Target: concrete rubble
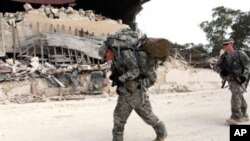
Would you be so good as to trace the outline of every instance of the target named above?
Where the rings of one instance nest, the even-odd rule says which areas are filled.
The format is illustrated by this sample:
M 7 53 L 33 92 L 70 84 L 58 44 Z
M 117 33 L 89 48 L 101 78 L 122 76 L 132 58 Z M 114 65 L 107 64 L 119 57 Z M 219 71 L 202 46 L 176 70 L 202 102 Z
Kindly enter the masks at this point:
M 111 35 L 120 29 L 129 27 L 124 24 L 122 20 L 113 20 L 101 15 L 96 14 L 91 10 L 84 10 L 82 9 L 76 10 L 71 7 L 64 7 L 58 8 L 42 5 L 39 9 L 34 9 L 30 4 L 24 4 L 25 12 L 8 13 L 0 14 L 0 85 L 0 103 L 5 104 L 9 102 L 19 103 L 42 102 L 53 100 L 77 100 L 84 99 L 86 95 L 106 94 L 111 95 L 115 93 L 115 88 L 112 88 L 108 78 L 110 74 L 108 64 L 104 64 L 98 54 L 98 50 L 103 44 L 107 36 Z M 188 92 L 207 89 L 216 89 L 220 87 L 220 82 L 217 74 L 211 70 L 203 69 L 198 70 L 191 67 L 180 54 L 176 53 L 165 63 L 160 65 L 157 71 L 158 78 L 156 84 L 149 89 L 149 93 L 154 94 L 158 94 L 166 92 Z M 210 60 L 214 64 L 214 60 Z
M 29 102 L 42 101 L 55 100 L 74 99 L 69 95 L 76 95 L 72 97 L 78 96 L 81 100 L 83 98 L 83 94 L 103 94 L 103 88 L 109 84 L 104 84 L 104 79 L 108 79 L 106 78 L 105 73 L 109 68 L 108 64 L 97 65 L 78 65 L 74 64 L 61 67 L 57 67 L 47 62 L 44 65 L 39 62 L 39 57 L 31 57 L 30 61 L 24 60 L 19 61 L 11 59 L 7 59 L 5 62 L 1 60 L 0 67 L 0 101 L 8 100 L 11 102 L 24 103 Z M 98 79 L 99 84 L 95 83 Z
M 20 103 L 39 102 L 53 100 L 84 99 L 84 95 L 93 95 L 107 93 L 111 92 L 108 76 L 109 65 L 103 64 L 101 59 L 98 54 L 98 50 L 105 40 L 107 36 L 114 33 L 122 28 L 128 28 L 128 26 L 100 15 L 96 15 L 93 11 L 89 10 L 85 11 L 81 8 L 78 12 L 71 7 L 63 8 L 57 8 L 42 5 L 39 9 L 35 9 L 29 4 L 24 5 L 25 12 L 8 13 L 0 14 L 0 32 L 1 30 L 0 47 L 1 56 L 0 63 L 0 103 L 6 103 L 11 102 Z

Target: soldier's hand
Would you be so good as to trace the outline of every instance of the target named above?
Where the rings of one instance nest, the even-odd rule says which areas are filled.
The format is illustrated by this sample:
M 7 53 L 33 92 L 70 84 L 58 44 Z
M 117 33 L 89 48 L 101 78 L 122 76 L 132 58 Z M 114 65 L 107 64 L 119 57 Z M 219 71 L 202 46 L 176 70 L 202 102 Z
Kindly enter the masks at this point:
M 242 76 L 239 77 L 241 84 L 245 82 L 246 82 L 246 77 Z
M 222 69 L 220 72 L 220 75 L 223 77 L 225 77 L 229 75 L 229 72 L 226 70 Z
M 117 79 L 121 82 L 124 83 L 125 81 L 125 79 L 121 76 Z

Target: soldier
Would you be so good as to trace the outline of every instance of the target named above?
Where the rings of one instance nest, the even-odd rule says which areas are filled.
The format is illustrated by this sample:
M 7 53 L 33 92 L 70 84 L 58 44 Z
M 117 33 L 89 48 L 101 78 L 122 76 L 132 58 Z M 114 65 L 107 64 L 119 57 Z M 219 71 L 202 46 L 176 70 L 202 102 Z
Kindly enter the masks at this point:
M 225 121 L 227 123 L 231 125 L 232 124 L 237 124 L 240 122 L 244 122 L 249 121 L 248 115 L 247 112 L 247 104 L 243 96 L 243 94 L 246 90 L 247 84 L 248 86 L 250 65 L 249 58 L 245 52 L 241 50 L 234 50 L 234 43 L 233 39 L 228 39 L 223 41 L 223 46 L 225 53 L 221 55 L 221 56 L 218 61 L 216 66 L 216 70 L 220 75 L 223 80 L 228 82 L 229 86 L 229 88 L 232 94 L 231 99 L 231 117 Z
M 118 93 L 118 101 L 114 111 L 114 126 L 112 131 L 113 135 L 113 141 L 123 141 L 124 127 L 126 123 L 128 118 L 133 110 L 148 124 L 152 126 L 155 131 L 157 136 L 154 141 L 163 141 L 167 136 L 167 134 L 164 123 L 153 113 L 151 105 L 147 95 L 146 94 L 146 88 L 151 86 L 156 78 L 147 78 L 139 79 L 140 72 L 136 58 L 135 54 L 133 50 L 127 49 L 119 49 L 119 47 L 113 47 L 107 46 L 109 47 L 102 47 L 99 53 L 108 62 L 112 61 L 111 69 L 112 73 L 110 78 L 113 82 L 113 84 L 117 86 L 116 92 Z M 151 77 L 156 77 L 155 73 L 150 73 L 154 76 Z M 129 31 L 132 32 L 134 31 Z M 116 43 L 117 46 L 117 42 Z

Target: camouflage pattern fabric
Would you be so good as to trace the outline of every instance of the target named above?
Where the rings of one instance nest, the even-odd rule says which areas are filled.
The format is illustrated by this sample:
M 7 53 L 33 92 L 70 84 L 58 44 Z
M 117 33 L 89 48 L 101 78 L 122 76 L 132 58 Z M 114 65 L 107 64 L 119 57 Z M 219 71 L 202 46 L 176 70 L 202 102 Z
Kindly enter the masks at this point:
M 147 95 L 146 94 L 146 87 L 150 86 L 152 79 L 156 79 L 156 75 L 154 74 L 153 78 L 149 78 L 145 77 L 141 84 L 139 83 L 140 79 L 139 80 L 140 72 L 139 68 L 134 52 L 131 50 L 122 50 L 120 53 L 121 57 L 116 57 L 111 67 L 112 72 L 111 76 L 112 76 L 113 81 L 120 81 L 116 83 L 117 87 L 117 92 L 119 96 L 118 98 L 118 102 L 115 108 L 114 113 L 114 118 L 113 137 L 113 141 L 123 141 L 123 137 L 124 127 L 128 118 L 133 110 L 142 118 L 145 122 L 153 127 L 157 125 L 160 121 L 158 117 L 153 113 L 151 105 Z M 166 126 L 161 122 L 161 128 Z M 165 134 L 165 127 L 163 131 Z M 118 78 L 118 80 L 115 79 Z
M 145 95 L 144 103 L 143 105 L 139 88 L 136 93 L 132 94 L 127 91 L 126 88 L 122 87 L 122 86 L 117 88 L 117 92 L 119 95 L 117 104 L 114 111 L 114 120 L 113 137 L 114 137 L 113 141 L 118 141 L 114 138 L 117 138 L 117 136 L 123 136 L 124 128 L 128 118 L 133 110 L 135 110 L 135 111 L 145 122 L 153 127 L 159 123 L 160 121 L 158 117 L 153 113 L 151 105 L 147 95 L 146 94 L 144 90 L 143 94 Z
M 221 77 L 229 83 L 229 88 L 232 94 L 231 101 L 231 111 L 232 113 L 231 118 L 234 119 L 239 119 L 243 117 L 248 117 L 247 114 L 247 104 L 243 96 L 244 90 L 248 84 L 245 82 L 241 84 L 237 81 L 236 82 L 236 78 L 243 77 L 247 78 L 249 77 L 250 69 L 250 62 L 249 58 L 246 54 L 246 53 L 240 50 L 235 50 L 232 54 L 228 55 L 229 54 L 223 54 L 218 61 L 216 67 L 216 71 L 220 73 Z M 223 67 L 228 71 L 226 76 L 221 74 Z
M 139 36 L 137 32 L 133 31 L 130 29 L 122 29 L 122 30 L 116 33 L 115 35 L 109 36 L 105 42 L 106 46 L 110 48 L 115 52 L 116 56 L 116 62 L 115 60 L 114 65 L 118 70 L 115 72 L 126 72 L 119 78 L 123 83 L 126 78 L 131 77 L 129 80 L 133 80 L 135 77 L 131 75 L 137 75 L 139 69 L 140 76 L 138 76 L 142 79 L 142 83 L 148 88 L 154 84 L 156 80 L 156 75 L 155 71 L 157 67 L 157 60 L 139 47 L 140 45 L 139 43 L 138 45 Z M 100 50 L 99 54 L 103 56 L 103 50 Z M 126 65 L 125 66 L 125 67 L 121 65 L 122 64 Z M 129 70 L 128 74 L 127 70 Z M 103 49 L 105 50 L 104 46 Z M 152 47 L 152 42 L 151 45 Z
M 139 66 L 141 74 L 140 73 L 143 85 L 147 87 L 148 88 L 152 86 L 155 82 L 157 77 L 155 71 L 158 66 L 157 61 L 158 60 L 156 60 L 150 56 L 149 55 L 149 54 L 143 51 L 139 51 L 138 54 L 139 55 L 138 58 L 138 64 L 140 64 Z
M 235 50 L 232 54 L 228 55 L 229 54 L 223 54 L 219 59 L 215 67 L 216 70 L 219 74 L 222 68 L 222 67 L 226 67 L 229 71 L 230 69 L 231 74 L 235 75 L 237 77 L 242 75 L 247 77 L 250 72 L 250 62 L 249 58 L 246 53 L 240 50 Z
M 156 80 L 156 76 L 155 71 L 157 62 L 144 51 L 137 50 L 137 45 L 139 37 L 137 33 L 129 29 L 124 29 L 107 38 L 107 40 L 105 43 L 107 47 L 105 47 L 111 49 L 115 54 L 115 58 L 112 63 L 111 70 L 112 72 L 110 78 L 113 82 L 112 86 L 117 85 L 117 92 L 119 96 L 117 104 L 114 111 L 113 141 L 123 141 L 123 137 L 124 127 L 126 123 L 128 118 L 133 110 L 148 124 L 152 126 L 156 133 L 159 138 L 165 138 L 166 134 L 166 131 L 164 123 L 160 121 L 158 117 L 153 113 L 152 108 L 150 102 L 146 93 L 147 88 L 153 85 Z M 106 51 L 101 50 L 100 53 L 101 54 Z
M 137 44 L 139 37 L 138 33 L 133 31 L 134 30 L 128 29 L 121 29 L 121 30 L 117 32 L 113 35 L 109 36 L 105 42 L 105 43 L 107 46 L 116 48 L 118 47 L 122 49 L 127 48 L 135 48 L 133 47 Z
M 129 50 L 124 50 L 120 52 L 121 57 L 116 57 L 116 58 L 113 63 L 111 67 L 112 73 L 116 72 L 115 73 L 119 75 L 118 79 L 123 83 L 126 81 L 131 80 L 133 80 L 139 76 L 140 72 L 136 59 L 135 55 L 134 55 L 133 51 Z
M 242 87 L 237 83 L 234 81 L 229 81 L 229 89 L 230 89 L 232 94 L 231 99 L 231 113 L 232 111 L 231 118 L 234 119 L 239 119 L 243 117 L 248 117 L 247 113 L 246 109 L 247 111 L 247 104 L 243 96 L 244 91 Z

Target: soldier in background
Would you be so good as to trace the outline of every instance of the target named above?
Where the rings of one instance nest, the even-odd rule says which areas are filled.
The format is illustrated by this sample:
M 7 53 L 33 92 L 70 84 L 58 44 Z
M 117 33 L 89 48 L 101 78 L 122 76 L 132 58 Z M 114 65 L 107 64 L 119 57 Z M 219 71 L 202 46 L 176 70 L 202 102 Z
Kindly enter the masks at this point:
M 116 91 L 119 95 L 117 104 L 114 111 L 114 126 L 112 131 L 113 135 L 113 141 L 123 141 L 124 127 L 126 123 L 128 118 L 133 110 L 148 124 L 152 126 L 155 131 L 157 136 L 154 141 L 163 141 L 167 136 L 167 134 L 164 123 L 153 113 L 152 108 L 150 102 L 146 93 L 146 89 L 152 85 L 156 79 L 156 76 L 154 72 L 149 74 L 152 74 L 151 78 L 143 77 L 145 78 L 140 79 L 140 71 L 135 53 L 130 49 L 119 49 L 119 42 L 115 40 L 111 40 L 117 47 L 110 46 L 106 43 L 107 46 L 100 49 L 100 56 L 103 56 L 107 62 L 112 62 L 111 70 L 112 72 L 110 78 L 113 82 L 113 85 L 116 85 L 117 87 Z M 134 38 L 130 40 L 127 36 L 123 34 L 123 31 L 121 31 L 119 37 L 121 37 L 124 41 L 128 42 L 128 47 L 131 41 L 132 43 Z M 123 30 L 128 35 L 133 34 L 133 37 L 135 37 L 137 33 L 129 29 Z
M 244 122 L 249 121 L 248 115 L 247 112 L 247 103 L 243 97 L 243 93 L 246 92 L 246 88 L 249 80 L 250 62 L 249 58 L 245 52 L 241 50 L 235 50 L 234 47 L 234 42 L 232 38 L 223 41 L 223 48 L 225 52 L 225 53 L 221 55 L 218 61 L 216 66 L 216 70 L 220 75 L 223 80 L 228 82 L 229 86 L 229 88 L 232 94 L 231 99 L 231 117 L 227 120 L 225 121 L 229 124 L 237 124 L 240 122 Z

